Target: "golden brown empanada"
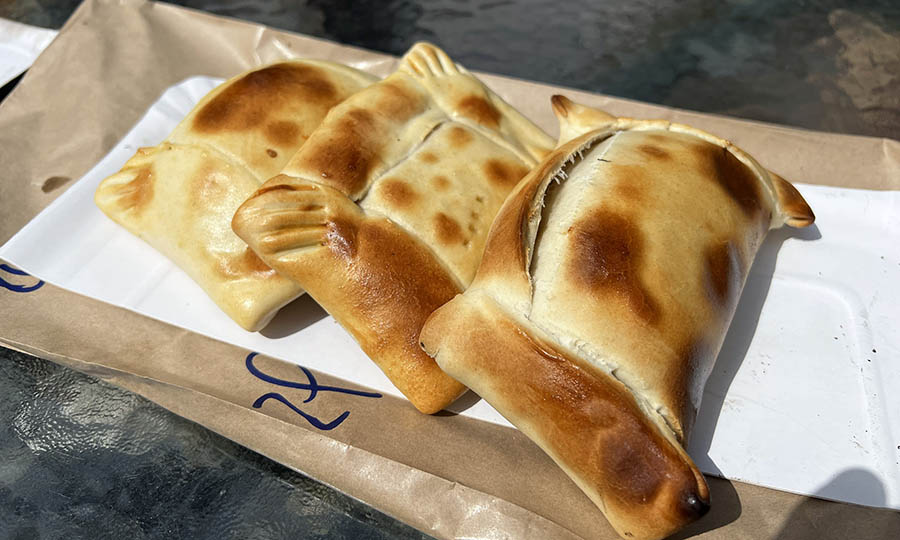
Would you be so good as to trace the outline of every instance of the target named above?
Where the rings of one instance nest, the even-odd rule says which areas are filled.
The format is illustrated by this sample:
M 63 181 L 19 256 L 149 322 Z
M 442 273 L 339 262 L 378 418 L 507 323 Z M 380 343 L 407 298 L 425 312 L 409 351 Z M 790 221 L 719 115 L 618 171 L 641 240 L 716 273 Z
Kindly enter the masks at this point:
M 810 225 L 815 217 L 795 188 L 728 142 L 685 125 L 612 117 L 555 95 L 552 104 L 561 122 L 562 144 L 527 176 L 504 204 L 492 226 L 478 273 L 468 290 L 431 315 L 420 336 L 424 348 L 446 372 L 474 390 L 548 453 L 600 508 L 617 531 L 625 538 L 663 538 L 703 514 L 708 507 L 708 489 L 703 476 L 683 448 L 705 384 L 736 308 L 740 293 L 757 249 L 770 227 Z
M 204 289 L 220 308 L 247 331 L 261 330 L 281 307 L 302 293 L 302 288 L 265 265 L 231 230 L 231 219 L 237 207 L 267 179 L 280 170 L 334 105 L 377 79 L 372 76 L 336 63 L 307 60 L 295 60 L 269 65 L 232 78 L 208 93 L 160 146 L 139 149 L 119 172 L 104 180 L 97 189 L 94 201 L 108 216 L 170 258 Z
M 397 71 L 336 107 L 280 174 L 270 180 L 237 211 L 233 223 L 234 230 L 270 266 L 299 283 L 348 330 L 403 394 L 422 412 L 435 413 L 454 400 L 465 388 L 442 372 L 418 345 L 418 336 L 427 315 L 465 288 L 475 274 L 489 225 L 508 192 L 554 144 L 550 138 L 433 45 L 417 44 L 404 56 Z

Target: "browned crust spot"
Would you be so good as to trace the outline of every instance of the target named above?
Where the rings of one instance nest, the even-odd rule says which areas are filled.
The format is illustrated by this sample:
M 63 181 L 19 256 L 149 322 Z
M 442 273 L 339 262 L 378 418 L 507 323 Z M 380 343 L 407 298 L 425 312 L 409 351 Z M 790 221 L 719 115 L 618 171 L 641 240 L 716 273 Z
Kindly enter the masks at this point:
M 450 185 L 450 181 L 446 176 L 442 175 L 439 175 L 432 177 L 431 181 L 435 190 L 440 191 L 444 191 L 448 189 Z
M 438 241 L 444 245 L 448 245 L 462 243 L 465 239 L 462 228 L 456 220 L 442 212 L 439 212 L 434 215 L 433 221 Z
M 457 149 L 461 148 L 472 142 L 473 136 L 467 129 L 457 125 L 451 128 L 448 135 L 451 146 Z
M 644 201 L 645 191 L 639 187 L 636 183 L 628 182 L 618 182 L 614 187 L 615 194 L 623 199 L 632 203 L 639 203 Z
M 664 160 L 668 160 L 672 159 L 670 153 L 658 146 L 647 144 L 643 144 L 638 147 L 638 150 L 645 156 L 650 158 Z
M 667 143 L 671 143 L 671 135 L 667 132 L 652 132 L 652 131 L 645 134 L 645 138 L 650 141 L 652 141 L 663 144 Z
M 316 171 L 333 186 L 346 194 L 354 193 L 364 186 L 371 171 L 375 165 L 382 144 L 381 140 L 371 135 L 377 132 L 375 120 L 371 113 L 364 109 L 352 109 L 340 118 L 326 141 L 320 141 L 305 154 L 309 167 Z
M 599 207 L 569 229 L 569 237 L 572 247 L 572 255 L 568 262 L 568 270 L 573 280 L 592 294 L 616 297 L 625 303 L 631 311 L 649 324 L 658 324 L 661 315 L 659 306 L 645 286 L 640 276 L 644 263 L 644 242 L 642 233 L 632 219 Z
M 503 188 L 510 189 L 517 184 L 519 180 L 527 174 L 529 169 L 517 163 L 513 163 L 497 159 L 490 159 L 484 163 L 482 168 L 485 175 L 492 183 Z
M 406 208 L 417 202 L 420 197 L 418 193 L 404 180 L 396 178 L 390 178 L 383 180 L 382 194 L 385 200 L 392 206 L 396 208 Z
M 152 200 L 154 192 L 154 181 L 152 172 L 149 166 L 138 171 L 134 178 L 127 183 L 120 186 L 117 190 L 118 197 L 117 202 L 120 207 L 126 210 L 132 210 L 136 212 L 142 211 L 148 204 Z
M 714 304 L 722 308 L 727 307 L 736 295 L 740 287 L 741 269 L 739 262 L 739 254 L 731 241 L 723 241 L 707 247 L 704 254 L 706 274 L 705 279 L 705 284 L 710 298 Z
M 753 218 L 757 216 L 762 209 L 762 204 L 759 180 L 752 170 L 739 160 L 727 149 L 706 142 L 702 142 L 693 148 L 696 154 L 707 167 L 711 177 L 739 206 L 748 217 Z
M 425 163 L 433 164 L 439 162 L 439 157 L 435 154 L 431 152 L 421 152 L 418 157 Z
M 468 118 L 481 125 L 491 129 L 498 128 L 502 115 L 494 106 L 483 97 L 474 95 L 470 95 L 460 100 L 457 104 L 456 108 L 461 116 Z
M 273 143 L 285 146 L 289 146 L 295 144 L 300 134 L 300 128 L 296 123 L 289 121 L 274 121 L 266 124 L 265 129 L 266 138 Z
M 375 110 L 381 115 L 387 118 L 395 119 L 399 122 L 403 122 L 419 113 L 425 102 L 423 96 L 410 91 L 398 82 L 388 81 L 383 81 L 376 86 L 378 90 Z
M 276 158 L 278 155 L 277 151 L 273 149 L 270 148 L 265 150 L 268 156 L 272 158 Z
M 281 109 L 294 102 L 320 106 L 327 109 L 339 101 L 339 92 L 329 80 L 327 72 L 314 66 L 285 63 L 280 63 L 249 73 L 235 81 L 204 106 L 195 116 L 192 127 L 198 132 L 243 131 L 253 129 L 263 124 L 272 112 Z

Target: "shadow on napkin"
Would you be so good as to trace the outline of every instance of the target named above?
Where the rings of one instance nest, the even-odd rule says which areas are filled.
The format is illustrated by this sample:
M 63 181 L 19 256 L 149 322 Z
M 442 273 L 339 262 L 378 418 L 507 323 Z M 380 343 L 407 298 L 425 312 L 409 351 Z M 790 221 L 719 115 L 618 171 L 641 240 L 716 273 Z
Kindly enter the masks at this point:
M 328 316 L 327 312 L 312 299 L 307 293 L 282 308 L 265 328 L 259 332 L 264 336 L 271 339 L 279 339 L 294 334 Z

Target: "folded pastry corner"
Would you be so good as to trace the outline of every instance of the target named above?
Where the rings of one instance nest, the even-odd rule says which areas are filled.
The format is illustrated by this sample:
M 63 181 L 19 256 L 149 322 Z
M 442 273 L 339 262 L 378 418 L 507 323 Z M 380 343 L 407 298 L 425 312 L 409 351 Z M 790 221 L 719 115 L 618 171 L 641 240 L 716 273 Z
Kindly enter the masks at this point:
M 303 293 L 300 286 L 269 268 L 231 231 L 230 221 L 237 207 L 267 179 L 278 172 L 333 106 L 377 79 L 367 74 L 335 63 L 311 60 L 292 60 L 261 67 L 230 79 L 207 94 L 161 145 L 139 149 L 120 171 L 101 182 L 95 194 L 95 202 L 106 215 L 168 257 L 201 286 L 213 301 L 240 326 L 251 331 L 262 329 L 282 306 Z
M 232 223 L 234 231 L 270 266 L 298 283 L 348 331 L 402 393 L 423 413 L 440 411 L 466 389 L 441 371 L 417 344 L 422 325 L 431 312 L 466 288 L 479 264 L 489 224 L 512 187 L 553 147 L 553 140 L 435 46 L 419 42 L 402 59 L 396 72 L 337 105 L 277 177 L 271 178 L 238 209 Z
M 618 118 L 555 95 L 552 104 L 561 124 L 561 144 L 523 180 L 505 202 L 491 228 L 482 261 L 470 288 L 430 315 L 419 338 L 422 346 L 444 371 L 475 391 L 541 447 L 603 511 L 614 528 L 625 538 L 663 538 L 703 515 L 709 507 L 709 492 L 703 476 L 684 450 L 704 386 L 723 341 L 755 253 L 770 227 L 810 225 L 815 217 L 795 188 L 728 142 L 700 130 L 669 122 Z

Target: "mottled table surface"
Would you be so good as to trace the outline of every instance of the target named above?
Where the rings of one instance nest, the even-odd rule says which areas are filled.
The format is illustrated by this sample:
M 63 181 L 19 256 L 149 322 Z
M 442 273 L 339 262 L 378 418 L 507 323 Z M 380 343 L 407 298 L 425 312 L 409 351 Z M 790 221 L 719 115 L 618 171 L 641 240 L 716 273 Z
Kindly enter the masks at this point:
M 607 1 L 399 0 L 388 1 L 202 0 L 175 3 L 398 55 L 417 39 L 435 41 L 466 67 L 671 106 L 820 130 L 900 139 L 900 5 L 898 1 L 663 0 Z M 365 505 L 272 462 L 116 387 L 39 359 L 0 348 L 0 538 L 420 538 L 425 536 Z M 0 17 L 49 28 L 59 28 L 78 4 L 70 0 L 0 0 Z

